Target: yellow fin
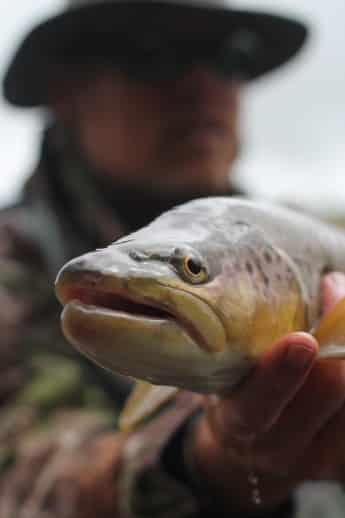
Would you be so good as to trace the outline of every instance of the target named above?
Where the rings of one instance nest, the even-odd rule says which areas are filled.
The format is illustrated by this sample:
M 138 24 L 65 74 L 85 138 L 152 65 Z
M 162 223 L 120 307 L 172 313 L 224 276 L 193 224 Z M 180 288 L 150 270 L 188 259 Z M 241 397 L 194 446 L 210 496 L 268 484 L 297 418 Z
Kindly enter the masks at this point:
M 127 400 L 124 408 L 121 413 L 119 420 L 119 429 L 124 432 L 129 432 L 136 428 L 142 421 L 151 416 L 161 408 L 166 403 L 172 399 L 180 390 L 174 387 L 153 385 L 144 381 L 137 381 L 130 395 Z
M 312 333 L 318 342 L 319 344 L 319 349 L 318 358 L 332 358 L 345 359 L 345 298 L 343 298 L 322 318 L 317 327 Z

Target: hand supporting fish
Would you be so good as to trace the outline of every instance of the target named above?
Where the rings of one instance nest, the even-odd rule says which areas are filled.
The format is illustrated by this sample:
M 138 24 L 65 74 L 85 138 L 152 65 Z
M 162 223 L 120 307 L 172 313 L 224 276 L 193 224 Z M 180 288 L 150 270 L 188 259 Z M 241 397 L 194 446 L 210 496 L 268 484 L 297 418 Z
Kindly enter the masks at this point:
M 345 361 L 317 361 L 317 343 L 311 334 L 298 332 L 289 334 L 275 344 L 274 348 L 262 354 L 246 380 L 227 397 L 214 400 L 213 396 L 204 398 L 205 410 L 193 429 L 189 444 L 204 492 L 215 495 L 224 507 L 246 512 L 255 511 L 256 505 L 250 495 L 250 485 L 248 481 L 248 470 L 255 473 L 261 501 L 261 513 L 275 508 L 274 516 L 315 515 L 315 503 L 313 494 L 317 493 L 317 501 L 322 502 L 327 516 L 342 515 L 344 502 L 340 487 L 332 484 L 308 484 L 305 491 L 299 491 L 298 502 L 294 512 L 289 504 L 281 510 L 276 509 L 283 502 L 292 504 L 294 490 L 306 481 L 333 481 L 345 485 L 345 452 L 343 439 L 345 430 Z M 324 276 L 321 283 L 322 303 L 322 313 L 327 314 L 345 295 L 345 274 L 332 273 Z M 335 495 L 339 495 L 339 500 L 335 504 Z M 314 503 L 309 508 L 310 496 Z
M 345 271 L 345 236 L 333 228 L 293 211 L 268 204 L 230 198 L 209 198 L 190 202 L 164 214 L 148 226 L 112 244 L 105 249 L 84 255 L 68 263 L 59 274 L 56 286 L 57 295 L 64 306 L 62 323 L 65 335 L 78 349 L 105 368 L 143 380 L 131 397 L 122 419 L 122 427 L 131 427 L 176 393 L 173 386 L 202 393 L 228 394 L 248 373 L 260 356 L 285 335 L 294 331 L 311 331 L 318 341 L 320 358 L 345 358 L 345 301 L 340 301 L 320 322 L 320 281 L 323 274 L 332 270 Z M 151 387 L 151 383 L 168 387 Z

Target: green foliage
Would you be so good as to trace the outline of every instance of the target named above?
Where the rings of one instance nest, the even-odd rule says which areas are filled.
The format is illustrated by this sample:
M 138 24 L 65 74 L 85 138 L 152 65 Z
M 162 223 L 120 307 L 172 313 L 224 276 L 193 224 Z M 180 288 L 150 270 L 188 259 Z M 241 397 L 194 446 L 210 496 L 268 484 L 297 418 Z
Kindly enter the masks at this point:
M 82 407 L 105 409 L 110 409 L 110 403 L 101 389 L 95 385 L 89 384 L 85 378 L 83 371 L 82 366 L 73 360 L 62 356 L 52 355 L 47 354 L 35 357 L 32 368 L 32 379 L 23 389 L 17 397 L 16 404 L 33 407 L 39 410 L 40 414 L 48 414 L 54 409 L 67 407 L 84 408 Z

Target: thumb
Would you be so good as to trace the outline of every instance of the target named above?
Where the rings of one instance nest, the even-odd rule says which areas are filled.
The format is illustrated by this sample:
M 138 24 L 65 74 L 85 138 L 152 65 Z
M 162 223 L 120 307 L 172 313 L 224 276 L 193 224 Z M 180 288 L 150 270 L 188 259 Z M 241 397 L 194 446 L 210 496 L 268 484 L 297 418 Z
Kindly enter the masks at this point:
M 341 299 L 345 297 L 345 274 L 338 272 L 332 272 L 324 276 L 321 282 L 321 292 L 322 312 L 326 313 L 332 309 Z

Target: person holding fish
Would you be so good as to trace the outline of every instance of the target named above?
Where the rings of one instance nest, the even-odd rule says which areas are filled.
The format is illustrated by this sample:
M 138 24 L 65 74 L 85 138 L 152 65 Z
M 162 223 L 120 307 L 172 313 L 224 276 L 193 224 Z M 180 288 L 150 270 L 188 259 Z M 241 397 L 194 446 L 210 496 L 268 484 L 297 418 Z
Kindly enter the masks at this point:
M 239 112 L 241 95 L 245 85 L 289 61 L 303 46 L 307 31 L 303 23 L 269 13 L 240 10 L 216 0 L 207 2 L 124 0 L 70 0 L 65 10 L 35 27 L 18 47 L 4 78 L 4 98 L 17 107 L 45 107 L 47 111 L 38 166 L 25 185 L 19 203 L 0 212 L 2 335 L 0 351 L 4 389 L 1 393 L 3 419 L 12 429 L 0 433 L 0 517 L 93 518 L 97 516 L 195 518 L 201 516 L 226 516 L 232 518 L 313 516 L 313 509 L 325 507 L 324 517 L 340 515 L 345 459 L 341 441 L 345 425 L 345 365 L 339 360 L 317 360 L 320 333 L 294 332 L 275 340 L 269 351 L 263 351 L 246 377 L 229 395 L 193 395 L 187 391 L 172 397 L 163 409 L 130 434 L 113 432 L 115 408 L 128 394 L 129 382 L 94 365 L 73 352 L 60 331 L 60 308 L 52 288 L 57 272 L 65 262 L 139 229 L 171 207 L 196 198 L 241 195 L 230 173 L 239 150 Z M 318 273 L 315 313 L 331 315 L 325 330 L 332 328 L 334 314 L 339 321 L 338 301 L 345 296 L 345 276 L 325 269 Z M 174 249 L 174 260 L 188 276 L 204 275 L 199 260 Z M 78 286 L 67 292 L 60 286 L 60 300 L 74 295 L 92 303 L 91 292 Z M 215 319 L 213 338 L 203 345 L 216 349 L 223 340 Z M 28 431 L 49 430 L 34 443 L 26 440 Z M 143 265 L 148 255 L 143 249 L 130 258 Z M 157 254 L 172 262 L 172 251 L 156 249 Z M 128 402 L 136 408 L 135 392 Z M 101 362 L 109 369 L 107 354 Z M 97 332 L 90 326 L 88 338 Z M 104 297 L 103 306 L 113 302 Z M 308 480 L 319 483 L 306 487 Z

